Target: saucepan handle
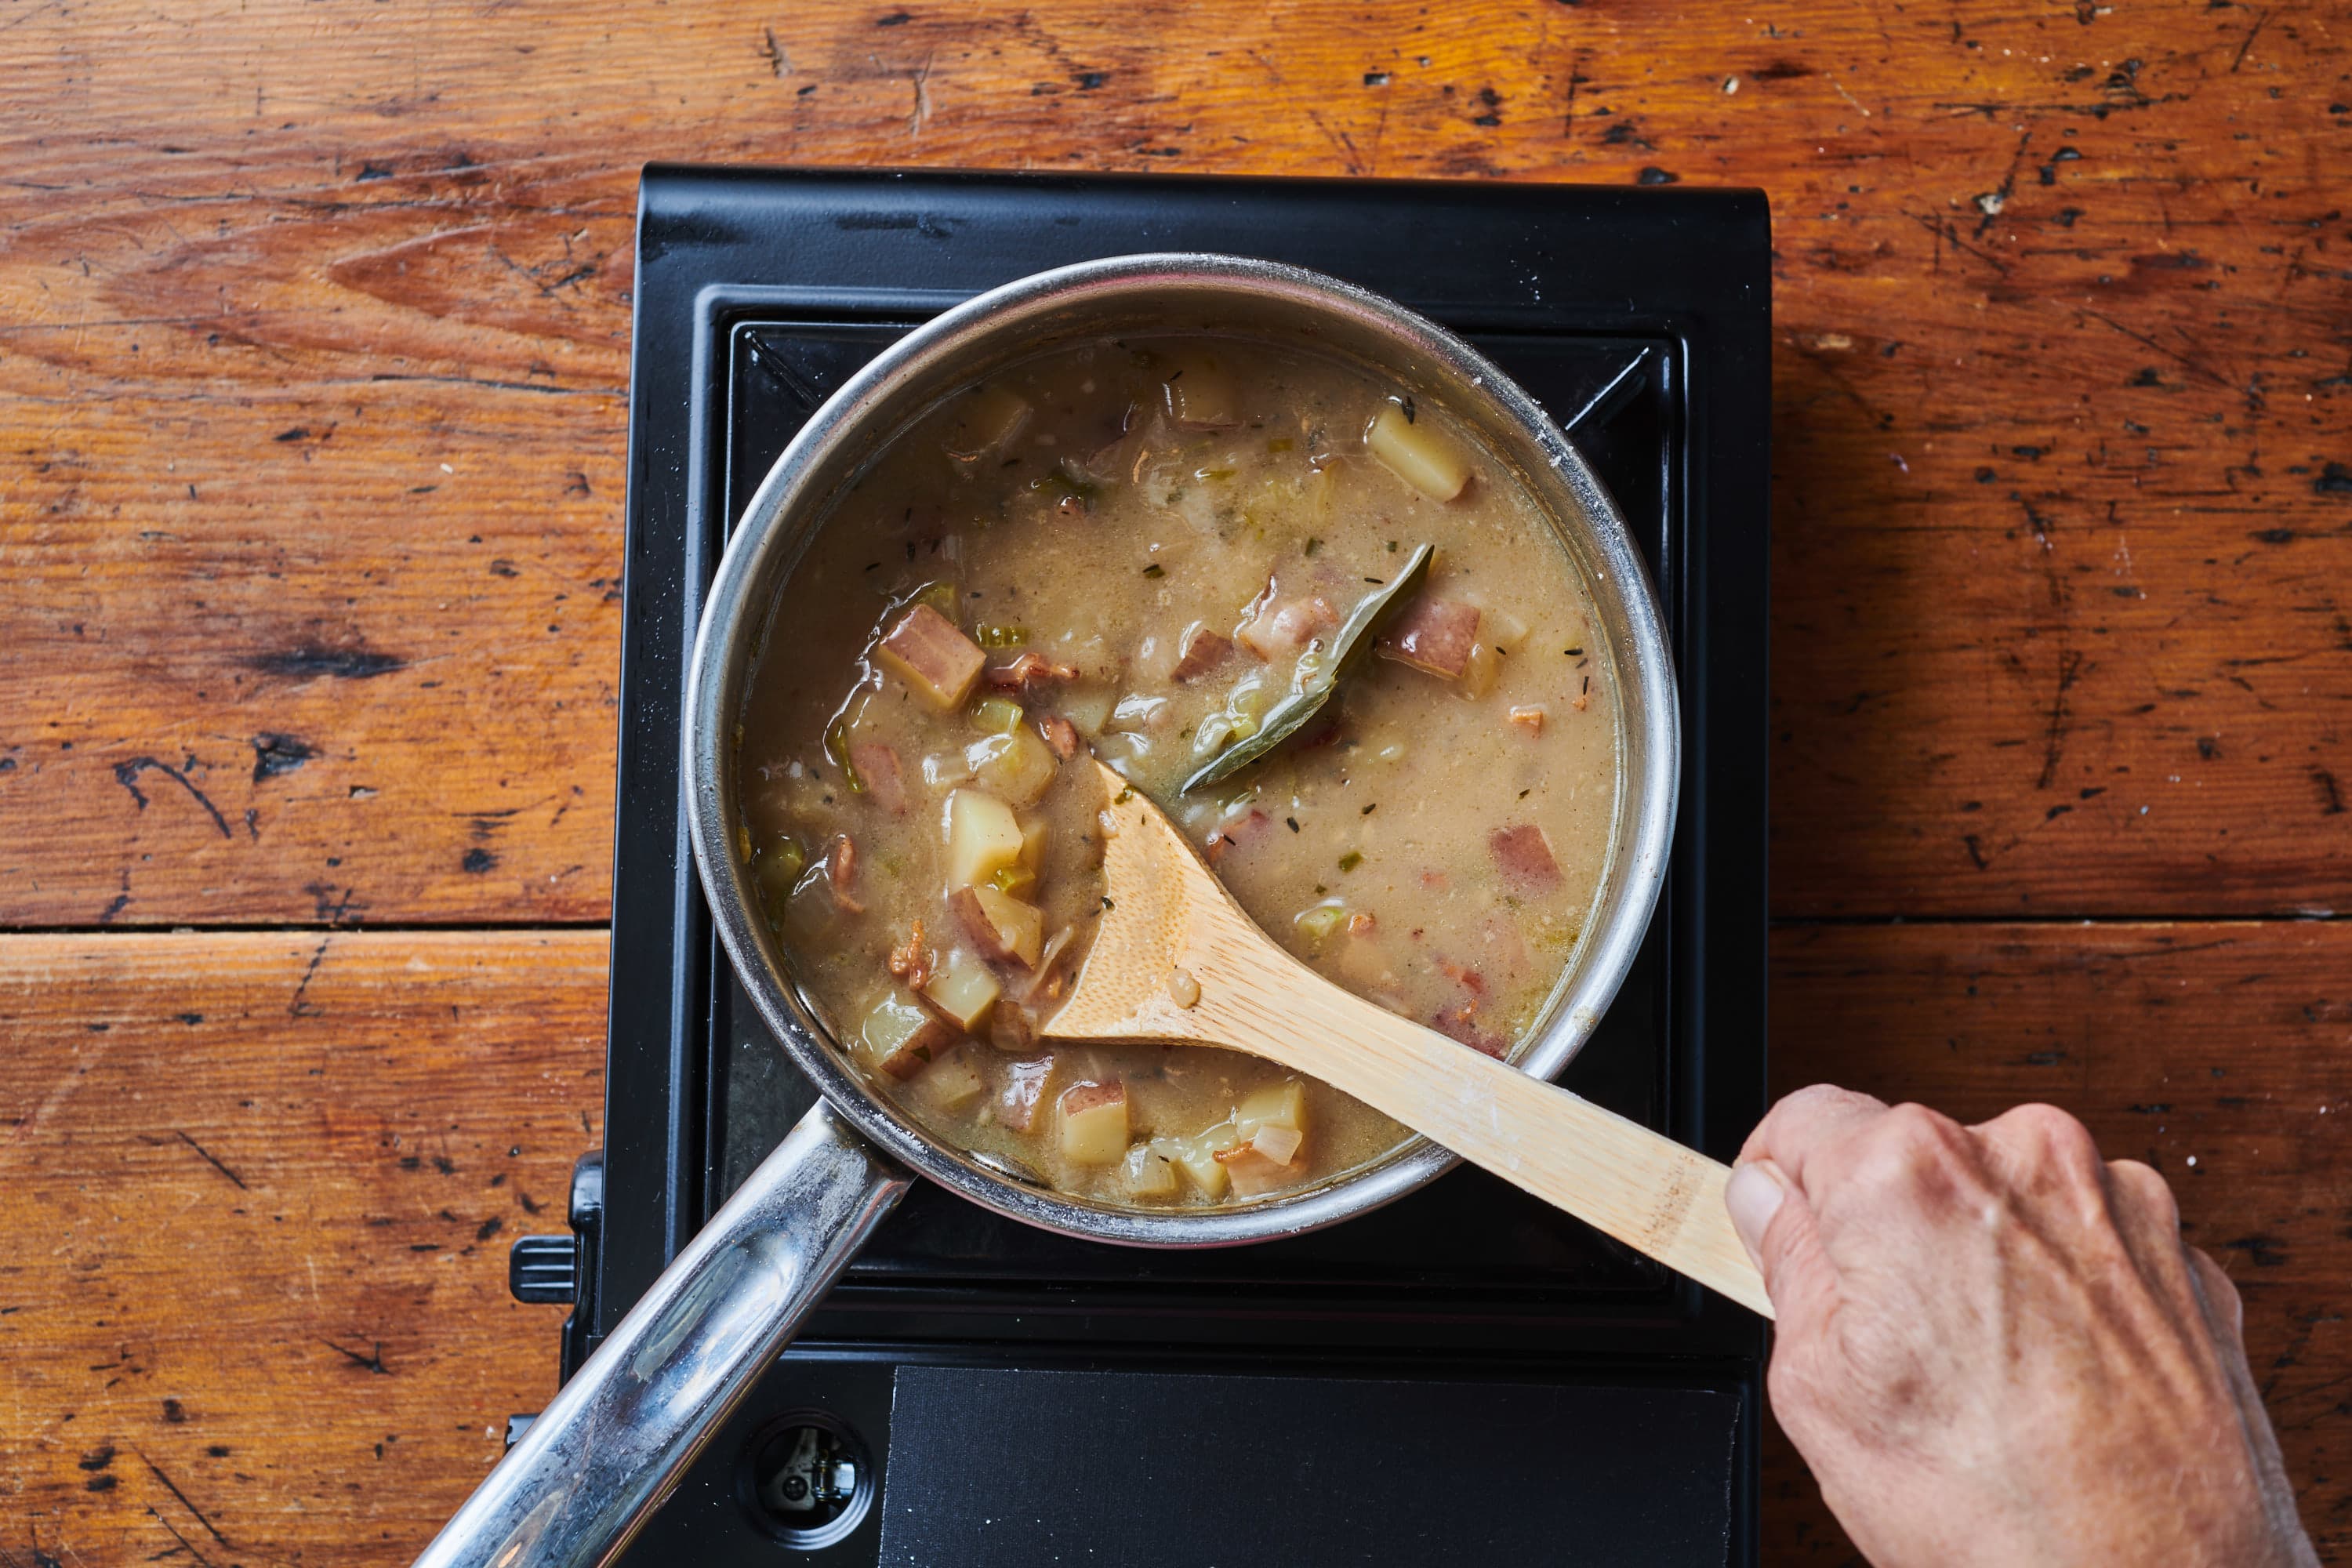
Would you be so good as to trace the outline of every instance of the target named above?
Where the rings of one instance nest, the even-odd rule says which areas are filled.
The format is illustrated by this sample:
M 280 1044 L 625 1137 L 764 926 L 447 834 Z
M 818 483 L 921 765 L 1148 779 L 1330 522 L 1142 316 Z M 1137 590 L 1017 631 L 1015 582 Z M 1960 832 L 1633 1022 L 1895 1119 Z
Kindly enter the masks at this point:
M 702 1447 L 775 1358 L 912 1180 L 820 1100 L 683 1250 L 417 1559 L 418 1568 L 543 1568 L 604 1563 L 625 1544 Z

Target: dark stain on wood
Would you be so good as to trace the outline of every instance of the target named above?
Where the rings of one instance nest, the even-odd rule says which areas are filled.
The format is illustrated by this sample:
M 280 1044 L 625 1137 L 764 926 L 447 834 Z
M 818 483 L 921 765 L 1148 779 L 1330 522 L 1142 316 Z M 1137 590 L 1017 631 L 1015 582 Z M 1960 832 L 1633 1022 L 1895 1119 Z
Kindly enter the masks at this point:
M 292 772 L 317 754 L 310 745 L 298 737 L 278 732 L 265 732 L 252 737 L 251 742 L 256 758 L 252 777 L 254 783 L 258 784 L 268 778 Z

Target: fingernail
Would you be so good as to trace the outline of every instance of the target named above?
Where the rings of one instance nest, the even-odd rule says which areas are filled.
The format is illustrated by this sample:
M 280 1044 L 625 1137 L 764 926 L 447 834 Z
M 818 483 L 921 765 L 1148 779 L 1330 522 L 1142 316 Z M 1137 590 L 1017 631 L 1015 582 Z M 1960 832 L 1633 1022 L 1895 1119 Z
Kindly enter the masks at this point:
M 1733 1225 L 1752 1259 L 1761 1265 L 1761 1247 L 1766 1231 L 1788 1194 L 1787 1182 L 1775 1164 L 1767 1159 L 1736 1166 L 1727 1184 L 1723 1197 Z

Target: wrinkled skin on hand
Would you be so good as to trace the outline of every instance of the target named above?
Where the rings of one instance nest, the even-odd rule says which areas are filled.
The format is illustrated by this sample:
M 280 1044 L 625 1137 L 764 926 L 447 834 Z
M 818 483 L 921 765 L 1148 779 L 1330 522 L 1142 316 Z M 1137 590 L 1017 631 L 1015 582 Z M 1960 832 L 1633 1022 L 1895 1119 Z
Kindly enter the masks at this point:
M 2103 1159 L 2080 1122 L 2048 1106 L 2025 1106 L 1973 1128 L 1925 1110 L 1821 1086 L 1780 1101 L 1748 1141 L 1726 1196 L 1737 1226 L 1760 1266 L 1779 1319 L 1769 1382 L 1772 1407 L 1853 1541 L 1877 1568 L 2280 1567 L 2316 1564 L 2245 1359 L 2239 1295 L 2211 1258 L 2183 1243 L 2171 1190 L 2150 1167 Z

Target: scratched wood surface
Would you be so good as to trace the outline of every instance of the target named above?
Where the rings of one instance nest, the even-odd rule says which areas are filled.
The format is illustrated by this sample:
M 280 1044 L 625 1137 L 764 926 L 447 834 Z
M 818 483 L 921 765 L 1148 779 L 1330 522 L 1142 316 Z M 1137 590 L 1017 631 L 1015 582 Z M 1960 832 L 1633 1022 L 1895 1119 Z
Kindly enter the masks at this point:
M 517 1305 L 505 1291 L 505 1248 L 517 1234 L 562 1229 L 572 1160 L 601 1127 L 604 942 L 601 932 L 396 933 L 324 932 L 12 936 L 0 950 L 0 1565 L 147 1562 L 179 1548 L 194 1563 L 405 1563 L 500 1452 L 504 1416 L 545 1403 L 561 1309 Z
M 0 802 L 45 829 L 0 847 L 0 917 L 23 924 L 598 919 L 605 901 L 634 170 L 646 157 L 1756 184 L 1772 195 L 1778 250 L 1775 775 L 1777 905 L 1785 914 L 2267 912 L 2346 904 L 2352 685 L 2352 243 L 2340 205 L 2352 87 L 2325 10 L 2195 4 L 1899 12 L 1846 2 L 1804 17 L 1518 0 L 1403 13 L 1302 5 L 936 7 L 490 6 L 61 3 L 16 10 L 1 37 L 0 389 L 8 415 Z
M 2258 1359 L 2330 1560 L 2349 1561 L 2329 1380 L 2352 1373 L 2325 1299 L 2343 1278 L 2342 925 L 2210 921 L 2345 910 L 2351 879 L 2352 232 L 2343 206 L 2352 95 L 2340 13 L 2286 4 L 1739 7 L 1476 0 L 1444 6 L 699 5 L 24 0 L 0 12 L 0 1562 L 404 1560 L 495 1452 L 486 1428 L 546 1396 L 553 1313 L 504 1300 L 500 1195 L 555 1204 L 599 1103 L 635 176 L 644 159 L 1747 184 L 1770 194 L 1776 237 L 1773 752 L 1777 1068 L 1983 1112 L 2035 1095 L 2084 1111 L 2116 1152 L 2163 1152 L 2200 1233 L 2246 1281 Z M 1840 1563 L 1849 1554 L 1782 1456 L 1773 1468 L 1768 1560 Z M 1901 918 L 2206 917 L 2185 927 L 1828 923 Z

